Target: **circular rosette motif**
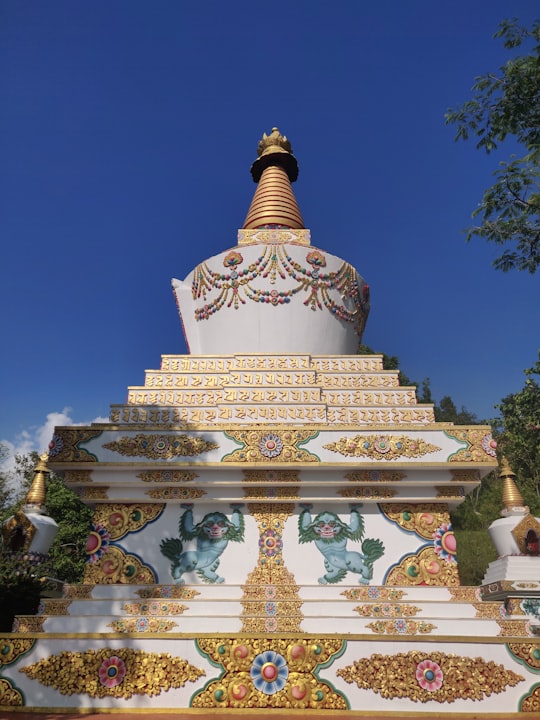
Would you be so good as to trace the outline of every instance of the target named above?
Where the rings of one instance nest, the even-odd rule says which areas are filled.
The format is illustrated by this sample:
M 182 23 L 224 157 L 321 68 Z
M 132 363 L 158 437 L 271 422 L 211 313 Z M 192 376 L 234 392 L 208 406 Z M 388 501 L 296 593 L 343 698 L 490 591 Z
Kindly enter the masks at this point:
M 283 656 L 273 650 L 268 650 L 255 657 L 250 672 L 253 683 L 258 690 L 268 695 L 271 695 L 282 690 L 287 681 L 289 673 L 287 662 Z
M 429 692 L 434 692 L 441 688 L 443 683 L 443 672 L 438 664 L 429 659 L 426 659 L 418 664 L 416 670 L 416 679 L 421 688 Z
M 455 564 L 457 563 L 456 550 L 456 539 L 450 524 L 443 524 L 437 529 L 433 535 L 434 543 L 434 550 L 439 557 L 449 563 Z
M 481 445 L 483 449 L 486 453 L 492 457 L 496 457 L 496 453 L 497 443 L 490 433 L 483 437 L 481 441 Z
M 259 543 L 260 552 L 267 557 L 273 557 L 280 552 L 281 552 L 283 544 L 280 535 L 274 530 L 268 529 L 260 536 Z
M 380 454 L 384 454 L 388 453 L 391 449 L 391 444 L 389 438 L 384 436 L 380 436 L 375 439 L 373 444 L 374 450 Z
M 99 523 L 93 525 L 86 542 L 87 562 L 94 563 L 98 561 L 108 549 L 110 542 L 110 535 L 106 527 L 103 524 Z
M 120 684 L 123 680 L 126 674 L 126 667 L 124 661 L 119 657 L 113 655 L 103 661 L 98 671 L 98 675 L 100 683 L 107 688 L 112 688 Z
M 48 453 L 49 457 L 53 457 L 57 455 L 62 451 L 64 447 L 64 443 L 63 439 L 60 435 L 54 434 L 48 446 Z
M 270 433 L 261 437 L 258 444 L 259 451 L 264 457 L 271 458 L 279 456 L 283 449 L 283 442 L 278 434 Z

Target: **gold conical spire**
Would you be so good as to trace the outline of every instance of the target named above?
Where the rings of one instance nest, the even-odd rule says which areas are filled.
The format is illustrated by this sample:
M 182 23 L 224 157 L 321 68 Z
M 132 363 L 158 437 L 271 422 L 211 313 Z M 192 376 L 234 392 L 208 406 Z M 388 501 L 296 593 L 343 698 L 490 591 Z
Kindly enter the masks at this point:
M 506 510 L 511 510 L 512 508 L 524 506 L 524 502 L 521 494 L 515 483 L 514 479 L 516 475 L 512 470 L 505 456 L 501 458 L 500 464 L 499 475 L 503 481 L 503 503 Z
M 304 229 L 304 223 L 291 185 L 298 177 L 298 164 L 293 154 L 290 142 L 274 127 L 270 135 L 264 134 L 258 146 L 258 158 L 251 167 L 251 173 L 254 180 L 258 185 L 243 226 L 244 229 L 254 229 L 270 225 L 296 229 Z
M 47 465 L 48 456 L 46 453 L 41 455 L 35 469 L 35 474 L 30 488 L 26 496 L 24 506 L 26 507 L 30 506 L 35 509 L 41 512 L 45 512 L 46 486 L 46 477 L 50 472 Z

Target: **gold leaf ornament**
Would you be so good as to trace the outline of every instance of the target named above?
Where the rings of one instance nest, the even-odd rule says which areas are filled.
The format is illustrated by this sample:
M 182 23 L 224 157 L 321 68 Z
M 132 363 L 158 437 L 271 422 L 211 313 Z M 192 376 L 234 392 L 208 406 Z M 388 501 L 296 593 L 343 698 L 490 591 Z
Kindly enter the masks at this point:
M 413 438 L 406 436 L 380 435 L 356 435 L 352 437 L 342 437 L 338 441 L 327 444 L 324 448 L 342 455 L 352 457 L 366 457 L 371 459 L 392 460 L 402 457 L 413 458 L 421 457 L 427 454 L 439 451 L 440 447 L 428 443 L 421 438 Z

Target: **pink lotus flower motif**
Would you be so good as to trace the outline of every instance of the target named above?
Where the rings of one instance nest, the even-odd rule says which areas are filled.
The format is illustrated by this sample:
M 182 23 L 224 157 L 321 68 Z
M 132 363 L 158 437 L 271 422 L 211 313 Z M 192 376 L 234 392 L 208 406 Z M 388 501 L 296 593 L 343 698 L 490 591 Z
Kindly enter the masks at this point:
M 102 685 L 108 688 L 114 687 L 120 684 L 123 680 L 126 674 L 126 667 L 124 661 L 119 657 L 113 655 L 103 661 L 98 671 L 99 680 Z
M 306 257 L 307 262 L 314 267 L 326 267 L 326 260 L 324 255 L 320 251 L 314 250 L 316 251 L 309 252 Z
M 416 670 L 416 678 L 421 688 L 429 692 L 433 692 L 441 688 L 443 684 L 443 673 L 439 665 L 429 659 L 426 659 L 418 664 Z
M 375 451 L 380 452 L 378 453 L 385 454 L 391 450 L 391 444 L 389 438 L 384 436 L 379 436 L 374 443 L 374 447 Z
M 496 452 L 497 442 L 493 438 L 491 434 L 486 434 L 482 439 L 481 444 L 483 449 L 486 453 L 492 457 L 496 457 Z

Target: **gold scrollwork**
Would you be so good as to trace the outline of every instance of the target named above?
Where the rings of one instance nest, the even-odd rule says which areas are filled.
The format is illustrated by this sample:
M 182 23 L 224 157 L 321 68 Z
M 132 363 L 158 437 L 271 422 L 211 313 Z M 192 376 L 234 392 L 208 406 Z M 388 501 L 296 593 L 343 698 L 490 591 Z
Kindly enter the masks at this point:
M 153 584 L 157 581 L 153 570 L 142 562 L 138 557 L 125 553 L 121 548 L 110 546 L 106 552 L 95 562 L 86 564 L 84 583 L 105 584 Z
M 317 669 L 330 663 L 334 657 L 342 654 L 345 644 L 343 639 L 304 637 L 263 637 L 259 638 L 201 638 L 196 641 L 200 651 L 212 664 L 224 668 L 218 680 L 213 680 L 193 696 L 192 708 L 287 708 L 293 710 L 311 709 L 316 710 L 346 710 L 348 706 L 345 697 L 318 676 Z M 287 667 L 288 673 L 280 688 L 270 693 L 265 692 L 262 674 L 258 684 L 262 689 L 257 688 L 253 677 L 258 675 L 261 659 L 267 652 L 274 660 L 273 666 Z
M 486 427 L 469 428 L 457 427 L 451 430 L 444 430 L 446 436 L 461 443 L 466 443 L 466 447 L 459 449 L 450 455 L 447 460 L 450 462 L 491 462 L 496 465 L 496 454 L 495 450 L 496 444 L 492 438 L 490 428 Z
M 79 494 L 82 500 L 91 500 L 89 501 L 95 500 L 108 499 L 108 492 L 109 488 L 104 486 L 93 486 L 91 487 L 86 487 L 80 488 Z
M 337 494 L 349 498 L 372 499 L 388 499 L 396 496 L 397 490 L 389 488 L 374 486 L 366 486 L 362 487 L 357 487 L 341 489 L 337 491 Z
M 84 652 L 74 652 L 66 651 L 44 658 L 38 662 L 20 669 L 30 678 L 55 689 L 64 695 L 87 695 L 93 698 L 111 697 L 128 699 L 134 695 L 156 696 L 173 688 L 183 687 L 188 682 L 193 682 L 205 675 L 205 671 L 192 665 L 182 658 L 174 657 L 167 653 L 153 653 L 127 648 L 103 648 L 98 650 L 89 649 Z
M 197 473 L 189 471 L 177 470 L 153 470 L 140 473 L 135 477 L 137 477 L 148 483 L 177 483 L 190 482 L 200 476 Z
M 151 587 L 141 588 L 134 593 L 142 598 L 182 599 L 189 600 L 194 598 L 200 594 L 197 590 L 180 585 L 155 585 Z
M 319 462 L 319 457 L 299 446 L 316 437 L 319 433 L 312 430 L 289 430 L 283 431 L 277 430 L 252 430 L 228 431 L 225 435 L 243 446 L 224 456 L 221 462 L 263 462 L 267 463 L 304 462 Z
M 140 618 L 126 618 L 115 621 L 107 625 L 115 632 L 122 633 L 153 633 L 168 632 L 179 625 L 173 621 L 156 618 L 138 617 Z
M 404 634 L 408 635 L 423 634 L 428 634 L 438 627 L 430 623 L 407 620 L 399 618 L 390 620 L 380 620 L 367 624 L 367 628 L 371 629 L 374 633 L 383 634 Z
M 536 684 L 531 690 L 528 695 L 524 696 L 520 701 L 519 710 L 522 713 L 533 713 L 538 714 L 540 711 L 540 684 Z
M 295 483 L 299 482 L 299 470 L 275 470 L 259 469 L 249 470 L 247 469 L 242 471 L 244 478 L 244 482 L 256 482 L 276 484 L 287 483 Z
M 323 445 L 324 448 L 345 456 L 358 457 L 367 457 L 371 459 L 386 460 L 393 460 L 401 457 L 416 458 L 441 450 L 441 448 L 426 442 L 421 438 L 413 438 L 405 436 L 375 435 L 356 435 L 352 437 L 342 437 L 338 441 Z
M 518 636 L 525 637 L 530 636 L 529 628 L 530 624 L 528 620 L 498 620 L 497 623 L 500 628 L 498 635 L 504 637 Z
M 0 678 L 0 706 L 7 707 L 20 707 L 24 705 L 24 702 L 22 694 L 8 679 Z
M 147 524 L 156 520 L 166 508 L 165 504 L 159 503 L 146 503 L 128 504 L 116 503 L 114 504 L 102 504 L 97 506 L 94 512 L 93 521 L 95 525 L 102 525 L 106 527 L 110 535 L 111 540 L 116 541 L 122 538 L 129 533 L 141 531 Z
M 351 588 L 344 590 L 341 594 L 349 600 L 354 600 L 375 602 L 398 601 L 407 595 L 405 591 L 387 587 L 370 586 L 366 587 Z
M 447 506 L 443 504 L 427 503 L 396 503 L 394 504 L 381 504 L 380 509 L 387 519 L 409 532 L 414 532 L 424 539 L 432 539 L 435 531 L 443 524 L 450 525 L 450 518 Z
M 353 610 L 364 617 L 388 618 L 405 617 L 415 616 L 420 611 L 419 607 L 405 603 L 401 604 L 384 602 L 380 603 L 370 603 L 355 607 Z
M 36 639 L 16 638 L 8 638 L 0 639 L 0 667 L 9 665 L 16 661 L 31 650 L 36 642 Z
M 83 600 L 89 599 L 91 597 L 93 588 L 91 585 L 65 585 L 63 590 L 63 594 L 64 598 L 68 598 L 72 599 Z
M 482 700 L 486 697 L 504 692 L 508 686 L 514 687 L 525 678 L 499 664 L 477 657 L 473 658 L 434 651 L 415 651 L 390 655 L 374 654 L 370 657 L 356 660 L 353 664 L 337 670 L 336 674 L 348 683 L 353 683 L 362 689 L 370 690 L 387 699 L 399 697 L 422 703 L 433 701 L 440 703 L 450 703 L 460 699 L 469 700 Z
M 510 653 L 514 656 L 516 660 L 535 672 L 540 672 L 540 646 L 536 643 L 511 643 L 506 644 Z
M 346 473 L 344 477 L 351 482 L 358 483 L 374 483 L 372 482 L 383 483 L 398 482 L 407 477 L 406 473 L 399 471 L 371 470 L 360 470 Z
M 388 574 L 385 581 L 386 585 L 405 586 L 416 586 L 420 585 L 439 586 L 460 585 L 457 564 L 443 561 L 436 553 L 433 547 L 426 547 L 417 554 L 408 555 L 398 564 L 393 567 Z
M 69 608 L 71 604 L 72 600 L 62 599 L 44 599 L 42 601 L 44 608 L 43 614 L 50 616 L 64 616 L 69 615 Z
M 149 602 L 144 602 L 126 603 L 122 605 L 122 610 L 129 615 L 182 615 L 189 607 L 181 603 L 159 600 L 152 600 Z
M 177 457 L 189 457 L 202 454 L 220 447 L 217 443 L 206 440 L 202 437 L 185 435 L 187 434 L 175 435 L 136 434 L 138 435 L 121 437 L 119 440 L 104 444 L 103 447 L 125 456 L 141 456 L 153 459 L 171 459 Z
M 57 427 L 51 443 L 49 447 L 49 459 L 52 466 L 58 462 L 97 462 L 97 457 L 83 448 L 80 448 L 79 445 L 100 436 L 103 430 L 93 430 L 81 427 L 71 428 L 61 427 Z
M 162 488 L 145 491 L 145 494 L 154 499 L 169 501 L 167 500 L 180 500 L 184 501 L 188 500 L 197 499 L 207 494 L 204 490 L 191 487 L 171 487 L 167 488 Z

